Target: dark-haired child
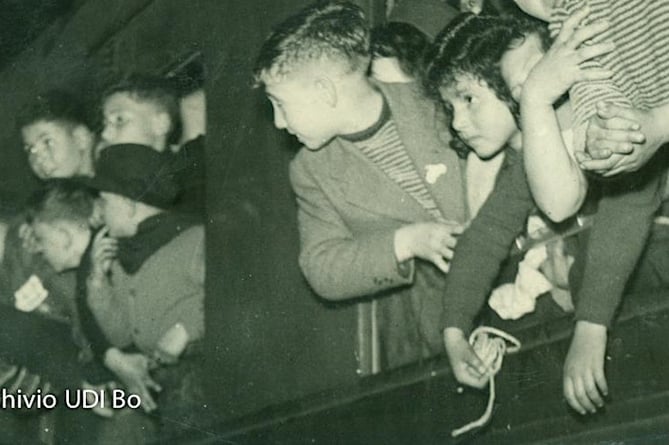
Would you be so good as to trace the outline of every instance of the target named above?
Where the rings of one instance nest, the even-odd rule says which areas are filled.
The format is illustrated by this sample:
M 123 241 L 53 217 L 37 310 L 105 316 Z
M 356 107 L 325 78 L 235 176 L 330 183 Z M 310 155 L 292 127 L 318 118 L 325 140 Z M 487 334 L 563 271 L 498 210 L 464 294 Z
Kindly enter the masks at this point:
M 175 88 L 168 79 L 142 74 L 132 74 L 110 88 L 104 93 L 101 104 L 104 122 L 102 140 L 105 145 L 124 144 L 138 144 L 148 146 L 159 152 L 163 153 L 181 191 L 175 208 L 177 211 L 204 216 L 204 194 L 205 180 L 204 137 L 200 136 L 179 146 L 182 128 L 178 93 Z
M 491 158 L 503 152 L 505 157 L 492 192 L 458 243 L 449 273 L 444 297 L 445 315 L 444 339 L 455 376 L 460 382 L 479 387 L 487 383 L 487 370 L 467 341 L 466 335 L 472 327 L 474 319 L 487 297 L 514 240 L 523 230 L 528 214 L 535 206 L 525 175 L 522 156 L 522 134 L 517 124 L 518 106 L 499 69 L 499 62 L 506 53 L 529 34 L 546 35 L 541 26 L 531 22 L 464 14 L 445 29 L 435 43 L 434 59 L 430 61 L 427 78 L 427 86 L 442 99 L 453 115 L 451 125 L 457 136 L 482 158 Z
M 150 412 L 160 405 L 165 431 L 174 431 L 168 419 L 197 423 L 202 421 L 202 397 L 198 374 L 201 357 L 197 350 L 197 344 L 204 334 L 204 231 L 194 218 L 167 211 L 177 197 L 178 188 L 165 168 L 164 158 L 151 147 L 134 144 L 108 146 L 102 151 L 96 167 L 96 176 L 85 182 L 100 192 L 102 218 L 106 228 L 95 235 L 91 249 L 91 262 L 87 279 L 87 302 L 106 339 L 93 345 L 106 365 L 130 391 L 139 395 L 144 409 Z M 158 391 L 164 389 L 157 402 L 152 391 Z M 152 368 L 155 363 L 175 366 Z M 119 239 L 117 245 L 111 238 Z
M 290 165 L 290 174 L 298 205 L 298 220 L 301 239 L 300 265 L 305 276 L 317 294 L 329 300 L 342 300 L 373 296 L 379 312 L 381 355 L 370 367 L 375 372 L 383 365 L 393 367 L 438 353 L 441 348 L 438 325 L 443 274 L 448 271 L 452 251 L 466 217 L 461 168 L 457 155 L 447 148 L 449 139 L 440 108 L 424 97 L 417 85 L 375 83 L 366 75 L 370 61 L 369 26 L 360 8 L 348 2 L 321 2 L 308 7 L 279 25 L 262 46 L 255 68 L 256 81 L 263 87 L 273 107 L 275 126 L 296 136 L 304 146 Z
M 667 42 L 669 3 L 644 0 L 599 2 L 583 0 L 563 0 L 542 2 L 545 9 L 556 5 L 560 24 L 560 37 L 545 55 L 525 44 L 514 51 L 513 60 L 502 61 L 502 69 L 524 80 L 521 106 L 528 177 L 538 204 L 548 215 L 559 220 L 577 211 L 589 185 L 595 185 L 601 195 L 587 243 L 574 270 L 572 286 L 578 300 L 575 333 L 565 362 L 564 391 L 569 404 L 580 413 L 593 412 L 604 404 L 601 395 L 608 392 L 604 371 L 604 362 L 607 334 L 628 282 L 641 258 L 656 213 L 661 204 L 667 166 L 666 152 L 653 153 L 669 138 L 666 131 L 666 115 L 669 104 L 669 83 L 665 74 L 669 68 Z M 607 102 L 609 108 L 626 109 L 614 122 L 619 134 L 616 146 L 624 149 L 624 154 L 608 154 L 620 162 L 599 171 L 607 180 L 602 181 L 593 173 L 587 181 L 583 169 L 598 165 L 585 152 L 595 153 L 605 147 L 597 143 L 586 144 L 587 127 L 599 124 L 601 115 L 608 116 L 612 112 L 599 108 L 597 102 Z M 568 90 L 572 105 L 573 137 L 565 137 L 558 131 L 553 104 Z M 586 20 L 596 24 L 598 32 L 587 36 L 594 44 L 579 48 L 575 39 L 586 32 L 583 26 Z M 585 55 L 602 45 L 609 45 L 611 52 L 586 62 Z M 627 160 L 654 159 L 637 172 Z M 530 11 L 547 19 L 548 12 L 537 10 Z M 573 156 L 564 147 L 573 143 Z
M 392 22 L 373 28 L 371 34 L 371 43 L 372 61 L 369 73 L 377 80 L 388 83 L 397 82 L 409 82 L 421 79 L 424 71 L 424 58 L 430 43 L 428 37 L 418 29 L 412 25 L 400 22 Z

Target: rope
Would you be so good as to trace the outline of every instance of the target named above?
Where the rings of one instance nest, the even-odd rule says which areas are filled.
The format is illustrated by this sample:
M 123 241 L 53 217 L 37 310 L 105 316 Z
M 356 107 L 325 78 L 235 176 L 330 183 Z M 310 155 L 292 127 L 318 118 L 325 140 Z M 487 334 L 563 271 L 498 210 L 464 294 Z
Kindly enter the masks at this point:
M 452 431 L 451 436 L 456 437 L 484 425 L 490 420 L 495 399 L 495 383 L 494 378 L 501 368 L 503 358 L 505 353 L 514 353 L 520 350 L 521 344 L 519 340 L 507 333 L 498 329 L 486 326 L 481 326 L 474 330 L 469 338 L 469 342 L 478 356 L 490 371 L 489 378 L 489 396 L 486 409 L 480 418 Z

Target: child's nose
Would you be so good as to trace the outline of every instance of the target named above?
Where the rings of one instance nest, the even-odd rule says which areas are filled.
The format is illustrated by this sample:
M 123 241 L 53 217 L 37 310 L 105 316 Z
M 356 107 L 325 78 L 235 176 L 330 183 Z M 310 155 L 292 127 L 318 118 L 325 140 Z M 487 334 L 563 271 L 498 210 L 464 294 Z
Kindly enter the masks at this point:
M 455 131 L 458 132 L 464 131 L 467 125 L 467 120 L 463 113 L 458 112 L 454 112 L 452 120 L 452 126 Z
M 108 142 L 112 142 L 113 134 L 113 130 L 110 125 L 105 125 L 101 134 L 101 137 L 103 141 Z

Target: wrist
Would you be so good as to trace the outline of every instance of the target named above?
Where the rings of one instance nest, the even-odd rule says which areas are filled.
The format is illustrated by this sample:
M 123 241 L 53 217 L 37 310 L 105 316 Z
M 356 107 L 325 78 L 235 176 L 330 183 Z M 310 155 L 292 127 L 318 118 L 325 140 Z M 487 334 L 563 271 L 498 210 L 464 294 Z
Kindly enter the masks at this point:
M 104 365 L 108 368 L 113 369 L 123 354 L 119 349 L 115 347 L 111 347 L 106 350 L 103 355 L 103 361 Z
M 410 249 L 408 239 L 408 226 L 404 226 L 396 230 L 393 238 L 394 250 L 395 258 L 398 263 L 402 263 L 414 257 Z
M 584 320 L 577 320 L 575 327 L 575 335 L 585 335 L 589 337 L 599 337 L 603 336 L 606 337 L 607 333 L 607 328 L 605 325 Z
M 447 343 L 455 341 L 465 340 L 465 335 L 463 330 L 457 327 L 448 327 L 444 329 L 443 334 L 445 342 Z
M 530 87 L 528 88 L 524 88 L 521 97 L 520 102 L 521 110 L 529 108 L 546 107 L 552 108 L 555 101 L 551 98 L 545 95 L 541 89 L 537 89 Z

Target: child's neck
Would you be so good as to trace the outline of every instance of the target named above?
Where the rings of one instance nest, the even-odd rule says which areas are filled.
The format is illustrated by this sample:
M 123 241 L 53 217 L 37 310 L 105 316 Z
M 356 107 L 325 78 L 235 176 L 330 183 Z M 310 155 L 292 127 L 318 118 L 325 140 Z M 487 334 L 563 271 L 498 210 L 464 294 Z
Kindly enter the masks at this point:
M 351 84 L 349 89 L 346 93 L 347 106 L 348 112 L 341 130 L 340 134 L 353 134 L 361 132 L 373 126 L 380 119 L 383 108 L 383 96 L 379 90 L 370 83 L 368 79 L 365 77 Z

